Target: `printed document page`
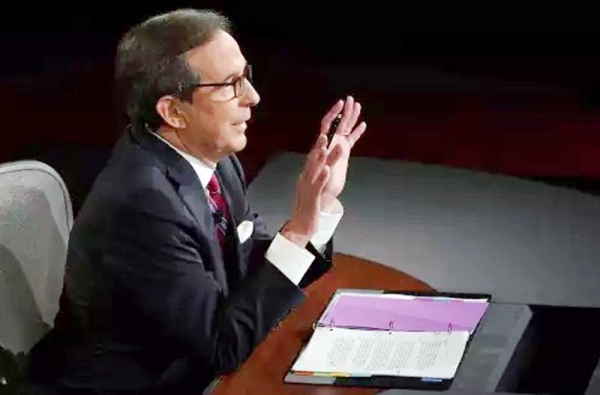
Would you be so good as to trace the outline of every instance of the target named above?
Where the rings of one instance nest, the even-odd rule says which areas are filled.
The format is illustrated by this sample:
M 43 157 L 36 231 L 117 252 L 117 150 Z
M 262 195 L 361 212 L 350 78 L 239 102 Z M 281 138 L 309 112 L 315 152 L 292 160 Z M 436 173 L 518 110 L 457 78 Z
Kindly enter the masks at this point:
M 469 336 L 468 331 L 443 332 L 397 332 L 318 327 L 292 368 L 293 371 L 321 373 L 325 374 L 359 376 L 384 375 L 388 376 L 421 377 L 449 379 L 453 378 L 464 353 Z

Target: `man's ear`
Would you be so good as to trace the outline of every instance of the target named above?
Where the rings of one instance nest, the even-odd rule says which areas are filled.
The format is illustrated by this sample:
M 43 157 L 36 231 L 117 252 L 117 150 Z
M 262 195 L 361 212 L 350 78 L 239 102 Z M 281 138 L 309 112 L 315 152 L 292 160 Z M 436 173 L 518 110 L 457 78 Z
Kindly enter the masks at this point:
M 173 128 L 178 129 L 183 129 L 187 127 L 187 120 L 184 112 L 179 107 L 180 104 L 178 100 L 171 96 L 163 96 L 156 102 L 156 110 L 166 124 Z

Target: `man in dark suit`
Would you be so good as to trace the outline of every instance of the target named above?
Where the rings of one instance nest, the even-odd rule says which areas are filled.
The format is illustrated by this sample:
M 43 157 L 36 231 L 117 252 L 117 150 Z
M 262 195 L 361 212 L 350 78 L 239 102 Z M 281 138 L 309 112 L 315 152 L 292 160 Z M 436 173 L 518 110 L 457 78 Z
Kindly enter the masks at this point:
M 302 289 L 323 274 L 331 266 L 331 238 L 344 209 L 337 198 L 344 186 L 350 149 L 366 129 L 364 122 L 356 125 L 361 107 L 350 97 L 335 104 L 323 118 L 319 138 L 311 150 L 298 181 L 295 203 L 290 218 L 273 238 L 267 233 L 264 223 L 248 204 L 243 170 L 235 155 L 246 145 L 246 123 L 260 97 L 251 84 L 251 70 L 230 30 L 228 19 L 212 11 L 180 10 L 151 18 L 130 30 L 119 43 L 116 65 L 117 82 L 126 95 L 131 126 L 115 148 L 113 156 L 96 181 L 79 214 L 70 236 L 64 291 L 54 330 L 31 351 L 31 381 L 59 393 L 200 393 L 215 377 L 234 371 L 282 318 L 304 300 Z M 326 131 L 338 112 L 343 114 L 336 137 L 328 149 Z

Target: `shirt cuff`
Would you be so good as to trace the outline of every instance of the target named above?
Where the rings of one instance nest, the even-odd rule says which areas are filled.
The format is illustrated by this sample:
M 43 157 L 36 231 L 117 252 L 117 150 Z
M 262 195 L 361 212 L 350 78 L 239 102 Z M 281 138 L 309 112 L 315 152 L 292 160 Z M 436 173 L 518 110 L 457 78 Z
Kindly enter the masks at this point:
M 266 259 L 271 263 L 291 281 L 297 286 L 312 263 L 315 257 L 313 254 L 291 242 L 279 233 L 277 233 L 265 255 Z
M 341 209 L 340 213 L 329 213 L 321 212 L 319 222 L 319 230 L 315 233 L 311 239 L 311 242 L 315 248 L 322 254 L 325 250 L 327 244 L 333 235 L 343 215 L 344 211 L 343 207 L 340 203 Z

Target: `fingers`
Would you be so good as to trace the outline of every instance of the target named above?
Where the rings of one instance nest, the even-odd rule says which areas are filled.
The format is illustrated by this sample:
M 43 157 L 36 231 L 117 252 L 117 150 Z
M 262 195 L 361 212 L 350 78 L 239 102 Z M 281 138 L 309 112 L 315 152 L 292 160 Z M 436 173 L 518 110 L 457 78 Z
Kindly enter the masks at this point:
M 306 184 L 303 192 L 304 199 L 302 199 L 300 210 L 311 214 L 317 216 L 320 211 L 320 198 L 323 190 L 329 180 L 331 172 L 330 167 L 326 165 L 322 165 L 319 169 L 314 179 L 310 184 Z
M 310 167 L 312 162 L 310 161 L 313 161 L 317 159 L 317 157 L 322 149 L 326 147 L 326 136 L 322 135 L 320 135 L 317 139 L 313 148 L 309 151 L 306 163 L 305 164 L 305 168 Z
M 343 151 L 342 147 L 340 145 L 336 145 L 328 155 L 327 157 L 326 164 L 328 166 L 333 167 L 338 161 L 341 158 Z
M 348 96 L 345 102 L 341 100 L 336 103 L 323 118 L 321 122 L 320 135 L 326 135 L 330 127 L 332 122 L 339 113 L 342 112 L 342 117 L 338 128 L 336 134 L 349 135 L 354 128 L 360 116 L 362 109 L 361 104 L 355 101 L 355 100 L 352 96 Z
M 309 179 L 311 183 L 319 183 L 318 179 L 321 175 L 323 168 L 326 164 L 327 153 L 325 147 L 318 150 L 319 151 L 316 157 L 315 161 L 309 169 L 308 175 L 308 179 Z
M 344 128 L 340 128 L 342 133 L 342 134 L 347 135 L 352 131 L 356 124 L 361 113 L 361 108 L 362 110 L 361 104 L 357 102 L 354 102 L 353 105 L 351 112 L 346 125 L 344 125 Z
M 342 110 L 344 107 L 344 101 L 340 99 L 335 104 L 326 114 L 322 119 L 320 129 L 320 134 L 326 135 L 332 122 L 335 118 Z
M 349 137 L 347 137 L 350 148 L 352 148 L 355 144 L 358 141 L 365 131 L 367 126 L 365 121 L 363 121 L 356 127 L 352 133 L 347 136 Z
M 315 182 L 316 177 L 318 176 L 321 169 L 325 163 L 326 158 L 327 154 L 326 145 L 326 137 L 322 134 L 317 140 L 314 147 L 310 151 L 303 170 L 301 176 L 306 179 L 311 183 Z
M 323 190 L 329 180 L 331 171 L 329 166 L 325 164 L 327 156 L 325 145 L 318 145 L 313 149 L 306 162 L 305 168 L 300 176 L 294 204 L 294 218 L 304 224 L 306 229 L 316 229 L 318 222 L 320 207 L 320 197 Z
M 345 103 L 340 123 L 337 134 L 347 135 L 351 132 L 359 118 L 361 113 L 362 107 L 360 103 L 356 102 L 352 96 L 348 96 Z
M 352 126 L 350 123 L 351 119 L 354 115 L 354 111 L 355 101 L 352 96 L 348 96 L 345 103 L 340 124 L 338 128 L 338 133 L 346 134 L 345 132 L 347 128 Z
M 329 180 L 329 178 L 331 173 L 330 168 L 328 165 L 324 165 L 321 169 L 319 176 L 316 181 L 315 186 L 315 187 L 317 191 L 317 198 L 321 193 L 323 189 Z
M 320 184 L 323 174 L 323 170 L 327 165 L 328 156 L 326 144 L 326 137 L 323 135 L 317 139 L 317 142 L 309 154 L 303 173 L 304 178 L 311 184 Z
M 352 96 L 348 96 L 345 102 L 341 100 L 337 102 L 334 106 L 323 118 L 321 124 L 321 134 L 327 134 L 332 122 L 339 113 L 342 112 L 342 117 L 340 121 L 336 134 L 342 132 L 346 128 L 349 123 L 349 118 L 352 117 L 354 109 L 354 99 Z

